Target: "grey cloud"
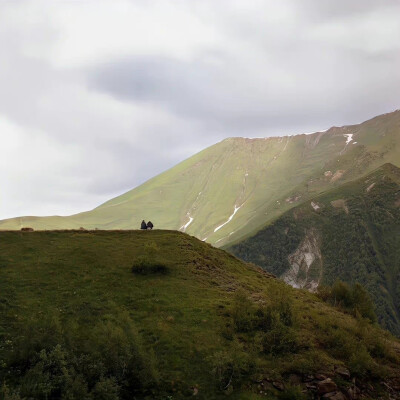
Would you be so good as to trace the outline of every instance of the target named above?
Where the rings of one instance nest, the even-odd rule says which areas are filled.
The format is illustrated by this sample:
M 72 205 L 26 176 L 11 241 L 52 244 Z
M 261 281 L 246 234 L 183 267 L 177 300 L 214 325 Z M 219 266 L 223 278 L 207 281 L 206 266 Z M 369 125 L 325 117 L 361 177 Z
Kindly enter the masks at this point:
M 4 190 L 8 211 L 0 210 L 0 218 L 5 215 L 33 213 L 33 209 L 45 210 L 46 203 L 52 209 L 89 208 L 141 183 L 205 147 L 230 136 L 265 136 L 308 132 L 340 124 L 357 123 L 374 116 L 400 107 L 400 54 L 398 50 L 398 38 L 386 36 L 386 20 L 400 11 L 398 1 L 359 0 L 347 1 L 321 0 L 243 1 L 208 1 L 176 2 L 176 6 L 196 15 L 217 36 L 215 42 L 179 55 L 165 51 L 121 50 L 120 57 L 93 57 L 91 64 L 66 68 L 52 60 L 53 51 L 57 52 L 64 34 L 51 20 L 44 17 L 26 29 L 24 7 L 19 11 L 22 18 L 18 24 L 9 18 L 0 30 L 0 120 L 4 117 L 24 131 L 24 136 L 51 143 L 50 150 L 65 155 L 63 162 L 43 156 L 49 151 L 36 146 L 34 155 L 23 144 L 12 157 L 28 157 L 24 173 L 11 166 L 0 173 L 7 176 L 9 190 Z M 353 31 L 353 23 L 363 22 L 370 13 L 381 13 L 375 32 Z M 45 164 L 33 172 L 29 170 L 30 160 L 38 163 L 42 157 Z M 386 46 L 365 46 L 376 39 L 376 32 Z M 160 2 L 141 2 L 150 10 Z M 36 44 L 43 49 L 44 58 L 34 52 Z M 87 14 L 87 26 L 91 27 L 91 15 Z M 17 2 L 31 6 L 35 2 Z M 112 29 L 113 21 L 104 21 Z M 0 132 L 2 138 L 10 133 Z
M 217 64 L 205 63 L 201 59 L 189 62 L 157 57 L 132 57 L 97 66 L 89 74 L 90 87 L 126 101 L 153 103 L 170 110 L 181 118 L 198 121 L 204 128 L 204 134 L 220 132 L 228 136 L 270 135 L 277 131 L 297 129 L 311 123 L 322 126 L 336 121 L 366 118 L 397 106 L 400 79 L 392 80 L 400 61 L 399 55 L 389 53 L 383 58 L 345 50 L 330 51 L 316 45 L 313 50 L 302 46 L 289 54 L 276 56 L 243 75 L 232 57 L 220 56 Z M 282 62 L 282 68 L 275 71 L 273 65 Z M 284 82 L 287 76 L 290 83 Z

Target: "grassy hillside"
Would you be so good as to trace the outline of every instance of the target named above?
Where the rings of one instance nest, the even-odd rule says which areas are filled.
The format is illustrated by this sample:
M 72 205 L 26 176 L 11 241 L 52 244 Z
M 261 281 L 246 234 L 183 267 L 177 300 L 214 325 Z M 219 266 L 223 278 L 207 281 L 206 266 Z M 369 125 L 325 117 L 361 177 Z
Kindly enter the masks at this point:
M 227 253 L 182 233 L 167 231 L 50 231 L 46 232 L 0 232 L 0 399 L 14 399 L 178 399 L 195 396 L 200 399 L 230 398 L 235 399 L 312 399 L 317 393 L 335 392 L 338 400 L 342 393 L 361 393 L 370 399 L 391 395 L 398 399 L 400 368 L 400 344 L 379 328 L 360 318 L 356 319 L 329 306 L 307 291 L 295 290 L 254 266 L 245 264 Z
M 23 226 L 30 226 L 36 229 L 75 228 L 84 227 L 90 229 L 136 229 L 142 219 L 152 220 L 158 228 L 184 230 L 202 240 L 221 246 L 244 237 L 302 201 L 326 190 L 358 177 L 374 169 L 385 162 L 400 163 L 400 111 L 380 116 L 358 125 L 332 128 L 325 132 L 304 135 L 258 139 L 230 138 L 208 148 L 140 186 L 90 211 L 67 217 L 23 217 L 0 221 L 0 229 L 19 229 Z
M 242 259 L 256 263 L 294 286 L 315 290 L 319 284 L 331 285 L 338 279 L 350 283 L 359 282 L 369 289 L 375 302 L 379 319 L 382 325 L 398 335 L 400 334 L 400 169 L 390 164 L 386 164 L 365 177 L 325 193 L 287 212 L 255 235 L 231 247 L 230 251 Z

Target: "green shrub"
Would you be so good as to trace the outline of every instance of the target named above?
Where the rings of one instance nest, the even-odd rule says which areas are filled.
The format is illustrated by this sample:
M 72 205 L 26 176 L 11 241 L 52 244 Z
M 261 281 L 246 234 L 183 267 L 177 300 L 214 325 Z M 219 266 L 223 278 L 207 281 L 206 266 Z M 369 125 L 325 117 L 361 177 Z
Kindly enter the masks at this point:
M 115 379 L 104 378 L 97 382 L 94 388 L 91 393 L 93 400 L 119 400 L 119 387 Z
M 363 286 L 358 283 L 350 287 L 347 283 L 340 281 L 336 281 L 332 287 L 325 286 L 320 288 L 318 291 L 318 295 L 321 299 L 350 313 L 354 316 L 366 318 L 372 322 L 376 322 L 377 318 L 375 312 L 375 307 L 368 292 Z
M 15 392 L 10 389 L 4 381 L 0 389 L 0 400 L 22 400 L 18 392 Z
M 283 392 L 279 393 L 278 398 L 280 400 L 306 400 L 307 396 L 303 393 L 301 387 L 299 386 L 287 386 Z
M 0 390 L 0 400 L 13 400 L 26 399 L 49 400 L 53 399 L 110 400 L 118 400 L 119 392 L 143 395 L 157 386 L 158 379 L 153 352 L 145 350 L 140 337 L 128 313 L 116 309 L 113 315 L 104 316 L 90 331 L 73 324 L 59 326 L 58 322 L 49 327 L 50 331 L 57 333 L 56 338 L 61 342 L 53 346 L 54 338 L 47 343 L 49 331 L 43 329 L 33 330 L 30 338 L 24 333 L 20 339 L 25 345 L 16 355 L 10 351 L 10 358 L 5 360 L 4 367 L 13 372 L 13 376 L 17 377 L 10 390 L 5 383 Z M 63 334 L 67 326 L 68 335 Z M 18 340 L 15 344 L 19 347 Z M 42 324 L 38 323 L 38 329 Z M 54 329 L 54 325 L 60 328 Z
M 351 290 L 350 286 L 346 283 L 341 281 L 336 281 L 333 285 L 331 289 L 331 294 L 330 299 L 333 304 L 333 305 L 345 308 L 350 308 L 352 305 L 352 299 Z
M 352 374 L 360 378 L 364 378 L 371 374 L 371 373 L 374 368 L 374 362 L 372 358 L 364 346 L 360 346 L 358 350 L 351 355 L 349 362 L 349 367 Z
M 277 356 L 288 353 L 292 353 L 296 351 L 297 347 L 297 339 L 294 330 L 284 325 L 281 321 L 277 320 L 271 328 L 271 329 L 263 333 L 262 336 L 261 342 L 264 353 L 273 355 Z
M 363 286 L 356 282 L 352 289 L 352 307 L 355 315 L 359 315 L 370 320 L 371 322 L 375 322 L 377 319 L 374 309 L 374 305 L 368 293 Z
M 243 380 L 249 376 L 254 369 L 254 365 L 253 358 L 249 352 L 245 350 L 242 344 L 235 340 L 228 349 L 221 350 L 213 354 L 213 356 L 209 359 L 211 366 L 211 370 L 213 373 L 217 386 L 221 390 L 225 390 L 232 385 L 235 387 L 240 386 Z
M 151 260 L 148 256 L 139 256 L 135 261 L 132 267 L 131 271 L 135 274 L 141 275 L 162 274 L 166 274 L 168 271 L 168 267 L 164 264 L 160 262 Z
M 235 294 L 233 301 L 233 304 L 231 309 L 231 313 L 233 320 L 234 327 L 236 332 L 249 332 L 253 330 L 254 324 L 254 306 L 253 302 L 249 299 L 244 291 L 239 290 Z

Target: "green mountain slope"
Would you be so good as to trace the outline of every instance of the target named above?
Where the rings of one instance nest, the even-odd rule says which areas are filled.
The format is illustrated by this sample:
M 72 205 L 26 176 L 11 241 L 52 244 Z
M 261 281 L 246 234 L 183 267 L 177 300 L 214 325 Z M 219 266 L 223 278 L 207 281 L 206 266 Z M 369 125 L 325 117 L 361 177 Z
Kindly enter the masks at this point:
M 293 286 L 315 290 L 318 285 L 323 284 L 331 285 L 338 279 L 351 283 L 358 282 L 367 287 L 374 299 L 381 324 L 398 335 L 400 334 L 400 169 L 390 164 L 385 165 L 366 176 L 320 195 L 285 213 L 270 225 L 261 230 L 257 234 L 230 248 L 231 252 L 244 260 L 251 261 L 282 278 Z
M 231 255 L 185 234 L 169 231 L 47 231 L 43 232 L 0 232 L 0 395 L 2 399 L 133 399 L 176 399 L 187 398 L 212 399 L 225 398 L 228 393 L 232 399 L 296 399 L 315 398 L 316 393 L 337 392 L 335 399 L 357 392 L 370 399 L 391 394 L 393 399 L 399 398 L 400 344 L 386 332 L 362 319 L 356 319 L 329 306 L 309 292 L 294 289 L 256 267 L 242 262 Z
M 23 226 L 30 226 L 36 229 L 75 228 L 84 227 L 90 229 L 136 229 L 142 219 L 151 219 L 159 229 L 180 229 L 209 242 L 221 246 L 244 237 L 301 201 L 332 187 L 356 178 L 374 169 L 385 162 L 400 163 L 400 110 L 377 117 L 358 125 L 332 128 L 325 132 L 304 135 L 258 139 L 230 138 L 210 147 L 136 188 L 103 204 L 94 210 L 67 217 L 24 217 L 0 221 L 0 229 L 19 229 Z

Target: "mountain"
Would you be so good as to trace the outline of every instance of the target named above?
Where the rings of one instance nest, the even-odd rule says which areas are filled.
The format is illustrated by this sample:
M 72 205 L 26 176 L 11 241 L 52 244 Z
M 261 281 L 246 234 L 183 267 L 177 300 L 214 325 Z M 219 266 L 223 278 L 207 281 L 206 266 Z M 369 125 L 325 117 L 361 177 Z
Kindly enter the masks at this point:
M 331 128 L 327 131 L 314 134 L 256 139 L 230 138 L 208 148 L 132 190 L 101 205 L 93 210 L 66 217 L 22 217 L 0 221 L 0 229 L 20 229 L 23 225 L 38 229 L 77 229 L 81 227 L 92 229 L 137 229 L 142 219 L 150 220 L 160 229 L 179 229 L 218 246 L 222 246 L 245 237 L 300 202 L 347 181 L 353 180 L 371 171 L 387 161 L 398 165 L 400 158 L 400 110 L 374 118 L 358 125 Z
M 382 325 L 396 334 L 400 335 L 400 169 L 391 164 L 386 164 L 364 177 L 324 193 L 288 211 L 253 236 L 229 248 L 231 252 L 242 259 L 256 263 L 266 270 L 275 274 L 294 287 L 316 290 L 319 285 L 331 285 L 338 279 L 351 284 L 358 282 L 367 288 L 372 295 L 375 302 L 379 319 Z
M 295 290 L 254 265 L 246 264 L 226 252 L 182 233 L 171 231 L 71 231 L 0 232 L 0 398 L 5 399 L 133 399 L 179 399 L 195 397 L 199 399 L 222 399 L 229 395 L 233 399 L 298 399 L 315 398 L 329 392 L 335 400 L 357 396 L 400 399 L 400 342 L 366 319 L 356 318 L 328 305 L 311 292 Z

